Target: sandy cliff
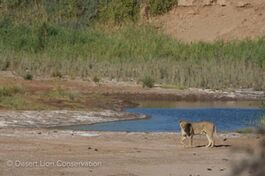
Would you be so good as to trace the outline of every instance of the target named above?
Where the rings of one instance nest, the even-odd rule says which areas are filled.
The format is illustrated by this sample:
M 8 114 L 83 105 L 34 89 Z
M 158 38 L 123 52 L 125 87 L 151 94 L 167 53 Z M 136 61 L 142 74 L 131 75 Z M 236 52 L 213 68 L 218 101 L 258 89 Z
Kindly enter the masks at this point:
M 194 41 L 203 41 L 226 40 L 253 38 L 261 37 L 265 35 L 265 0 L 179 0 L 178 5 L 165 15 L 152 18 L 151 21 L 160 27 L 163 31 L 177 39 L 189 42 Z

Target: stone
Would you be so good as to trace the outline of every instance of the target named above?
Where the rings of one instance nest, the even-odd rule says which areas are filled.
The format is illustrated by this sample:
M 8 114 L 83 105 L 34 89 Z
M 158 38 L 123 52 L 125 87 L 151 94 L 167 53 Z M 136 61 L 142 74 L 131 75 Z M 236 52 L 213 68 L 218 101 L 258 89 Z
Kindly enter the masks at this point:
M 178 6 L 193 6 L 194 4 L 194 0 L 178 0 Z
M 179 0 L 178 2 L 178 6 L 187 6 L 185 7 L 190 6 L 209 6 L 213 4 L 214 2 L 214 0 Z
M 217 0 L 216 3 L 218 5 L 222 6 L 226 6 L 227 5 L 227 1 L 225 0 Z
M 228 0 L 178 0 L 178 6 L 182 6 L 186 7 L 191 6 L 209 6 L 213 5 L 217 4 L 215 5 L 226 6 L 228 4 L 227 1 Z
M 236 7 L 241 8 L 245 8 L 250 6 L 252 5 L 248 2 L 244 1 L 239 1 L 236 5 Z

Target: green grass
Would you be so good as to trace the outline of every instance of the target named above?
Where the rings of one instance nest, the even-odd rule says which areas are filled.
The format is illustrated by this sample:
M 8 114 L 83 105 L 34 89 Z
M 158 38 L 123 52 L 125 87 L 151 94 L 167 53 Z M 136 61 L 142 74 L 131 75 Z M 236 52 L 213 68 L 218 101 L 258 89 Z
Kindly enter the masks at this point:
M 68 27 L 73 29 L 77 29 L 89 26 L 96 22 L 104 23 L 108 23 L 116 25 L 121 25 L 124 23 L 132 22 L 136 22 L 138 19 L 141 3 L 145 4 L 149 7 L 151 15 L 156 15 L 165 13 L 169 11 L 173 6 L 177 4 L 177 0 L 37 0 L 29 0 L 25 1 L 19 0 L 2 0 L 0 3 L 1 8 L 0 11 L 0 17 L 12 19 L 15 23 L 32 24 L 36 24 L 49 21 L 49 22 L 57 24 Z
M 141 81 L 144 88 L 146 88 L 144 87 L 150 88 L 154 87 L 155 81 L 151 76 L 145 76 Z
M 1 87 L 0 88 L 0 106 L 9 109 L 14 109 L 18 110 L 25 109 L 40 109 L 41 105 L 32 102 L 27 100 L 26 97 L 26 92 L 23 87 L 17 86 L 3 86 Z
M 175 5 L 177 5 L 178 1 L 176 0 L 149 0 L 148 3 L 147 3 L 150 9 L 151 16 L 152 15 L 161 15 L 167 12 Z
M 253 88 L 260 91 L 265 89 L 265 37 L 253 40 L 234 41 L 228 42 L 218 41 L 211 43 L 200 42 L 186 43 L 177 41 L 162 33 L 153 26 L 137 24 L 140 1 L 123 0 L 101 1 L 95 1 L 87 0 L 83 1 L 63 0 L 55 1 L 51 0 L 29 1 L 12 0 L 10 1 L 0 1 L 1 8 L 0 13 L 0 70 L 12 70 L 23 77 L 30 72 L 31 78 L 42 77 L 55 77 L 60 78 L 67 76 L 73 79 L 79 77 L 92 80 L 96 77 L 101 79 L 132 80 L 136 81 L 151 75 L 156 82 L 165 85 L 174 85 L 181 88 L 186 87 L 194 87 L 218 89 L 229 88 Z M 160 0 L 148 0 L 144 1 L 150 8 L 153 15 L 164 13 L 178 2 L 171 0 L 164 1 Z M 111 27 L 104 24 L 112 24 Z
M 80 97 L 80 93 L 76 91 L 70 91 L 64 90 L 60 87 L 58 87 L 54 90 L 53 90 L 46 92 L 42 95 L 41 95 L 43 98 L 54 99 L 56 100 L 57 99 L 73 101 L 79 99 Z
M 0 98 L 9 97 L 11 97 L 17 95 L 23 95 L 25 92 L 23 88 L 18 86 L 2 86 L 4 87 L 0 87 Z
M 212 43 L 197 42 L 188 44 L 177 41 L 161 33 L 151 26 L 146 26 L 130 25 L 123 27 L 116 31 L 106 32 L 102 30 L 90 28 L 79 30 L 74 30 L 53 24 L 47 23 L 37 26 L 29 26 L 11 23 L 3 27 L 0 27 L 0 63 L 2 70 L 13 70 L 21 75 L 25 75 L 28 69 L 33 76 L 60 76 L 67 75 L 74 77 L 92 78 L 96 76 L 101 78 L 105 78 L 121 80 L 138 80 L 148 75 L 152 75 L 152 78 L 158 83 L 178 85 L 180 87 L 197 87 L 218 89 L 227 88 L 254 88 L 257 90 L 261 90 L 265 88 L 265 38 L 253 40 L 249 40 L 225 42 L 219 41 Z

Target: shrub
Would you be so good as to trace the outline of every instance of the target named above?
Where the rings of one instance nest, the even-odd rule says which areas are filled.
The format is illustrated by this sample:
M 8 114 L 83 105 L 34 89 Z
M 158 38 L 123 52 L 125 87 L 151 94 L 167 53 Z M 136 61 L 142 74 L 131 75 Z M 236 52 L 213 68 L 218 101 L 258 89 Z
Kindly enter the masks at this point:
M 169 11 L 173 6 L 177 4 L 177 0 L 149 0 L 148 2 L 149 8 L 150 6 L 150 11 L 151 15 L 160 15 L 165 13 Z
M 145 76 L 147 77 L 144 77 L 143 81 L 142 79 L 143 87 L 147 87 L 150 88 L 154 87 L 155 80 L 151 77 L 149 76 Z
M 98 83 L 99 83 L 100 79 L 96 76 L 93 77 L 93 82 Z
M 53 77 L 62 78 L 63 76 L 61 72 L 57 70 L 55 71 L 53 71 L 51 76 Z
M 116 24 L 120 24 L 127 21 L 136 21 L 138 17 L 138 14 L 140 6 L 139 2 L 136 0 L 112 0 L 109 2 L 100 2 L 99 9 L 98 8 L 99 12 L 98 15 L 99 19 L 104 21 L 107 22 L 113 22 Z
M 26 74 L 26 76 L 25 74 L 23 78 L 26 80 L 32 80 L 33 79 L 33 75 L 29 73 Z
M 0 70 L 5 71 L 10 67 L 10 61 L 8 61 L 2 60 L 4 61 L 0 60 Z

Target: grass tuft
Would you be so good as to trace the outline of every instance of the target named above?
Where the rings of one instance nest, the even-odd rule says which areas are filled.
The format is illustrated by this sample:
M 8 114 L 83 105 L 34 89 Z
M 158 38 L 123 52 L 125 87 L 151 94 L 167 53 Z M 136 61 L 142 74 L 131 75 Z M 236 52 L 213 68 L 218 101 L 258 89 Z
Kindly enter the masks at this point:
M 20 87 L 16 86 L 3 86 L 5 87 L 0 87 L 0 97 L 11 97 L 19 94 L 21 95 L 25 93 L 24 89 Z
M 154 87 L 155 80 L 151 77 L 149 76 L 145 76 L 142 80 L 143 87 L 147 87 L 150 88 Z

